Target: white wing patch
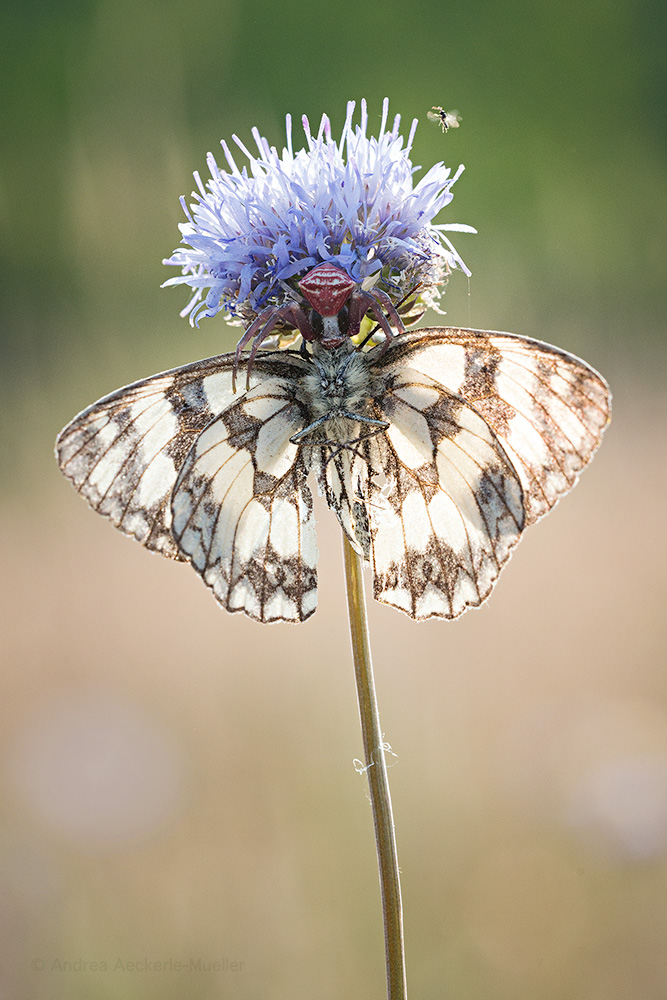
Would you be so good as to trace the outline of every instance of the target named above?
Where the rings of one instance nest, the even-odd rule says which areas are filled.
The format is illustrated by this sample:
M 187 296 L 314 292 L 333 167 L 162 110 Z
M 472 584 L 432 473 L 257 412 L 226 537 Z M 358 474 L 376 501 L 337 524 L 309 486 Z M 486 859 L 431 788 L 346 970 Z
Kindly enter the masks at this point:
M 581 360 L 540 342 L 510 334 L 435 327 L 402 335 L 365 353 L 348 343 L 330 350 L 315 342 L 310 355 L 286 350 L 256 357 L 246 392 L 232 393 L 233 355 L 223 355 L 147 379 L 107 396 L 75 418 L 58 437 L 57 452 L 62 470 L 93 508 L 148 547 L 172 558 L 189 561 L 222 606 L 261 621 L 304 621 L 315 609 L 317 547 L 308 472 L 315 471 L 320 489 L 354 547 L 373 567 L 374 596 L 418 619 L 455 616 L 484 602 L 527 525 L 544 515 L 573 484 L 596 450 L 609 419 L 609 394 L 605 381 Z

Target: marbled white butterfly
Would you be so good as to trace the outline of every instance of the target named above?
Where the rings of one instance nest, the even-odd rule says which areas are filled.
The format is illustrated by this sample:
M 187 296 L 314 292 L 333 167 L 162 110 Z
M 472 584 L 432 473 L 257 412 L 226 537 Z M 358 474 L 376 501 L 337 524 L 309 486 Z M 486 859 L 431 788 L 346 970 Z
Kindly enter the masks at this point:
M 146 379 L 112 393 L 82 412 L 58 435 L 57 454 L 61 469 L 94 509 L 150 549 L 191 564 L 223 607 L 261 621 L 303 621 L 316 610 L 317 549 L 312 496 L 307 481 L 310 470 L 352 544 L 372 566 L 374 597 L 418 619 L 455 617 L 485 601 L 525 527 L 544 515 L 573 484 L 596 450 L 609 419 L 609 393 L 605 381 L 584 362 L 556 348 L 515 334 L 435 327 L 403 334 L 364 353 L 348 341 L 331 350 L 315 342 L 310 350 L 258 354 L 247 381 L 242 361 L 239 392 L 232 391 L 233 354 L 210 358 Z

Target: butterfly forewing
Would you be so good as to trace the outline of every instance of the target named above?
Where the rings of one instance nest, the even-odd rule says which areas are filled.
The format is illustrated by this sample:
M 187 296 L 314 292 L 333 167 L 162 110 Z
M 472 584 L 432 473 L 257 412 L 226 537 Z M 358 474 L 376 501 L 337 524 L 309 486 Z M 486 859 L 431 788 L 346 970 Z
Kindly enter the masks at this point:
M 387 350 L 388 363 L 408 365 L 429 376 L 469 402 L 499 438 L 521 481 L 526 511 L 526 523 L 532 523 L 547 512 L 572 486 L 599 446 L 610 412 L 608 387 L 600 375 L 579 359 L 547 344 L 512 334 L 462 329 L 432 328 L 409 334 Z
M 59 435 L 56 446 L 59 463 L 63 472 L 94 509 L 111 520 L 122 531 L 134 537 L 148 547 L 172 558 L 183 559 L 171 533 L 170 496 L 181 466 L 193 442 L 215 413 L 232 400 L 230 370 L 227 358 L 223 356 L 155 376 L 114 392 L 80 413 Z
M 310 495 L 303 483 L 303 471 L 292 445 L 291 462 L 276 470 L 275 449 L 279 420 L 264 422 L 252 414 L 253 399 L 248 399 L 246 448 L 240 435 L 232 436 L 236 465 L 244 470 L 229 489 L 229 478 L 216 474 L 198 510 L 201 545 L 194 545 L 192 532 L 177 542 L 172 529 L 172 495 L 178 482 L 179 511 L 195 490 L 196 478 L 186 478 L 185 471 L 197 466 L 206 446 L 219 456 L 228 439 L 228 428 L 218 418 L 239 400 L 232 387 L 233 355 L 222 355 L 146 379 L 110 394 L 78 415 L 59 435 L 56 447 L 60 468 L 94 509 L 111 520 L 119 529 L 171 559 L 190 560 L 221 602 L 232 610 L 241 610 L 261 620 L 303 620 L 315 609 L 315 546 Z M 291 384 L 295 370 L 304 366 L 300 358 L 280 355 L 278 359 L 258 358 L 249 380 L 250 392 L 273 376 L 279 388 Z M 291 545 L 282 573 L 294 572 L 298 579 L 292 600 L 283 595 L 272 604 L 258 582 L 262 574 L 270 580 L 269 560 L 277 550 L 281 559 Z M 231 535 L 233 565 L 210 559 L 202 564 L 201 546 L 215 541 L 219 555 L 222 525 Z M 249 511 L 254 512 L 256 524 L 262 503 L 269 503 L 271 528 L 261 549 L 261 530 L 255 547 L 247 545 L 252 531 Z M 287 439 L 294 430 L 294 421 L 286 423 Z M 211 424 L 210 434 L 200 444 L 202 432 Z M 256 490 L 261 498 L 258 504 L 249 504 Z M 217 454 L 215 448 L 216 434 L 221 438 Z M 267 565 L 258 567 L 259 558 L 265 558 Z M 234 516 L 241 522 L 233 532 Z M 204 510 L 211 515 L 205 525 Z M 244 581 L 244 570 L 253 578 Z

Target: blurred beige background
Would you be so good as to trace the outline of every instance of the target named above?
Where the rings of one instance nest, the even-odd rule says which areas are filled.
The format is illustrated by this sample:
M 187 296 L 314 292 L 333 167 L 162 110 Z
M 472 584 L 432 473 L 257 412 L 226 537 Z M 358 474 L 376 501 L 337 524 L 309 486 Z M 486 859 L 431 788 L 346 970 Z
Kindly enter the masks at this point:
M 614 392 L 614 418 L 600 453 L 573 492 L 521 544 L 488 605 L 455 623 L 415 623 L 383 606 L 369 609 L 383 726 L 396 755 L 390 773 L 402 870 L 410 992 L 423 1000 L 662 1000 L 667 994 L 667 668 L 665 661 L 665 371 L 664 326 L 665 108 L 660 4 L 516 4 L 418 5 L 408 18 L 402 5 L 224 3 L 162 4 L 69 0 L 60 6 L 25 5 L 10 14 L 3 39 L 4 149 L 0 163 L 2 239 L 2 634 L 0 896 L 0 998 L 31 1000 L 336 998 L 384 996 L 384 962 L 371 816 L 363 777 L 353 767 L 361 746 L 344 605 L 340 542 L 332 515 L 320 509 L 320 609 L 305 626 L 261 626 L 221 611 L 191 570 L 150 555 L 91 513 L 60 476 L 51 455 L 56 432 L 82 407 L 125 382 L 232 347 L 235 333 L 213 319 L 194 332 L 178 315 L 186 294 L 157 287 L 168 275 L 160 262 L 178 242 L 179 198 L 220 138 L 258 126 L 276 145 L 282 143 L 285 113 L 329 114 L 339 130 L 347 98 L 368 97 L 371 122 L 386 94 L 392 111 L 420 119 L 414 161 L 467 164 L 446 219 L 479 227 L 456 242 L 474 277 L 453 276 L 447 294 L 448 323 L 525 332 L 573 351 L 603 371 Z M 444 136 L 424 116 L 433 103 L 460 109 L 463 127 Z

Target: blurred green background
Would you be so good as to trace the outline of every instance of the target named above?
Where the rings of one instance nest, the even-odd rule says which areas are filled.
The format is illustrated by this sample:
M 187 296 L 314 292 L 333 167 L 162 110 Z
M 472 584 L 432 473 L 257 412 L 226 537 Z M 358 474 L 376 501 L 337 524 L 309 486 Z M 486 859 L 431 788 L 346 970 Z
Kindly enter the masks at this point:
M 453 275 L 446 295 L 449 323 L 528 333 L 582 355 L 608 378 L 614 393 L 614 419 L 600 454 L 575 491 L 521 546 L 488 605 L 458 622 L 415 624 L 388 608 L 370 608 L 383 725 L 397 755 L 391 776 L 403 879 L 410 995 L 427 1000 L 663 1000 L 667 993 L 667 681 L 665 666 L 665 339 L 665 4 L 602 0 L 435 4 L 335 4 L 62 0 L 17 4 L 3 16 L 0 196 L 2 247 L 2 536 L 3 694 L 0 712 L 3 802 L 0 841 L 0 995 L 13 998 L 250 1000 L 384 996 L 383 950 L 371 818 L 364 783 L 351 762 L 362 754 L 345 619 L 339 537 L 332 518 L 320 511 L 320 611 L 305 626 L 261 626 L 221 612 L 192 572 L 146 554 L 89 512 L 60 476 L 51 455 L 55 433 L 83 406 L 124 383 L 232 347 L 237 335 L 215 319 L 194 331 L 178 316 L 186 291 L 159 289 L 182 216 L 178 201 L 221 137 L 248 138 L 253 125 L 280 147 L 286 113 L 329 114 L 338 131 L 348 99 L 368 98 L 370 121 L 378 120 L 383 96 L 406 123 L 420 117 L 413 162 L 467 165 L 445 219 L 475 225 L 480 234 L 455 239 L 474 276 Z M 444 136 L 424 115 L 433 104 L 459 109 L 463 127 Z

